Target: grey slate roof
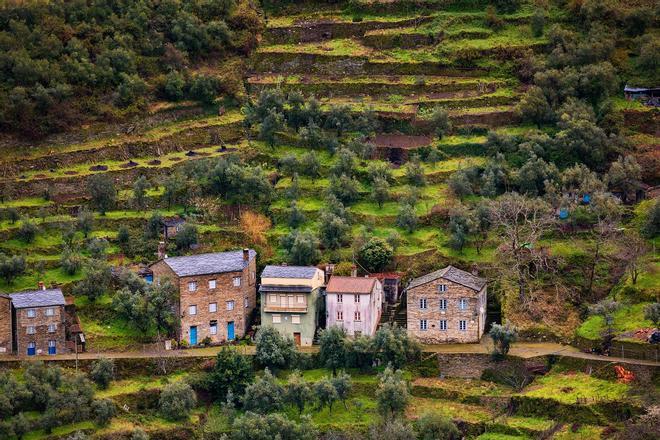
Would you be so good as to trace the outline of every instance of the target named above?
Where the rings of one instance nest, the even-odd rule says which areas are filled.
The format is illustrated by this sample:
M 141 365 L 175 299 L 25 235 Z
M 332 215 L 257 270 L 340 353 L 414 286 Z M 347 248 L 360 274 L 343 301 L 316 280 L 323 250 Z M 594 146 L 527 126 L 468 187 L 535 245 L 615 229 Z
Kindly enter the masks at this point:
M 260 292 L 275 292 L 308 293 L 312 291 L 312 288 L 308 286 L 302 286 L 280 285 L 261 285 L 259 289 Z
M 261 275 L 262 278 L 288 278 L 307 279 L 311 279 L 317 274 L 317 268 L 313 266 L 294 266 L 272 265 L 267 265 L 264 269 Z
M 40 290 L 20 292 L 10 294 L 9 296 L 12 300 L 13 306 L 18 309 L 38 307 L 55 306 L 64 306 L 66 303 L 61 289 L 56 289 Z
M 219 253 L 210 253 L 187 256 L 173 257 L 166 258 L 162 260 L 173 270 L 176 275 L 181 277 L 186 276 L 204 275 L 217 273 L 236 272 L 241 271 L 249 264 L 247 263 L 256 257 L 256 251 L 249 249 L 249 261 L 243 260 L 243 250 L 223 252 Z
M 410 283 L 407 288 L 410 289 L 427 283 L 435 280 L 439 278 L 443 278 L 472 289 L 479 292 L 486 284 L 486 279 L 479 277 L 450 265 L 442 269 L 430 273 L 414 279 Z

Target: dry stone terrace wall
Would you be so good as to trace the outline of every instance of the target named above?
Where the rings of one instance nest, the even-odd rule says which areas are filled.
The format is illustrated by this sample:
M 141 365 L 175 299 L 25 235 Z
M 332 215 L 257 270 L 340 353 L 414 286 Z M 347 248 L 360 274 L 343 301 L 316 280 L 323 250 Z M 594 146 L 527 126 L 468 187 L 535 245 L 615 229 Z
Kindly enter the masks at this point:
M 225 142 L 234 142 L 242 137 L 242 125 L 241 121 L 195 128 L 189 128 L 153 141 L 144 141 L 128 142 L 116 145 L 109 144 L 93 148 L 49 153 L 40 157 L 20 159 L 0 163 L 3 178 L 32 170 L 45 170 L 84 163 L 91 163 L 112 160 L 128 160 L 132 158 L 153 156 L 157 157 L 171 152 L 192 150 L 212 145 L 212 135 L 216 134 Z
M 273 44 L 302 43 L 320 41 L 335 38 L 363 37 L 366 32 L 371 30 L 395 28 L 419 25 L 432 21 L 434 17 L 419 17 L 417 18 L 405 19 L 397 21 L 374 21 L 352 22 L 337 22 L 330 19 L 296 23 L 293 26 L 268 28 L 264 35 L 266 42 Z

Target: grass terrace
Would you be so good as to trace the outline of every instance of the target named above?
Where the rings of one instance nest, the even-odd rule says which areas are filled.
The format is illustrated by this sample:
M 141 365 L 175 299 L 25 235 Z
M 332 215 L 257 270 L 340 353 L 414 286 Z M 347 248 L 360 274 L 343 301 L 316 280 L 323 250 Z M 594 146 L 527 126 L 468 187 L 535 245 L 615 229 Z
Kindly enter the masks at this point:
M 548 399 L 552 399 L 565 404 L 573 404 L 579 401 L 595 402 L 598 401 L 610 401 L 625 400 L 630 389 L 629 385 L 597 378 L 585 373 L 577 372 L 568 372 L 564 373 L 552 372 L 551 373 L 538 378 L 529 387 L 520 394 L 528 397 L 532 397 Z
M 615 333 L 622 333 L 630 331 L 634 331 L 643 328 L 649 328 L 653 327 L 652 322 L 644 318 L 644 308 L 650 303 L 639 303 L 631 305 L 623 305 L 618 310 L 613 313 L 613 328 Z M 587 318 L 577 330 L 577 335 L 587 339 L 596 340 L 601 339 L 606 329 L 604 317 L 595 315 Z

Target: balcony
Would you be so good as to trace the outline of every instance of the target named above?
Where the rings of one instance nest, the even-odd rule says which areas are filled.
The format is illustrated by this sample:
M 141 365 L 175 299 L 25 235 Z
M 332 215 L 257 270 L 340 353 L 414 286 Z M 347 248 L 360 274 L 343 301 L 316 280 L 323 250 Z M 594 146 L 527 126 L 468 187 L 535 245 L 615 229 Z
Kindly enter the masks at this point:
M 279 313 L 283 312 L 298 313 L 307 313 L 307 304 L 301 304 L 283 305 L 279 304 L 275 305 L 268 304 L 263 308 L 265 312 L 270 312 Z

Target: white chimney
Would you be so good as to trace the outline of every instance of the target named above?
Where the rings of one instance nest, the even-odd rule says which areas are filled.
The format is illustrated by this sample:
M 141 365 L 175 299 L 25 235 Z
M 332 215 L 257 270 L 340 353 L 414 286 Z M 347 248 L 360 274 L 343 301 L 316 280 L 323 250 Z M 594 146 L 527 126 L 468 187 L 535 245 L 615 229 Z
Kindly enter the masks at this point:
M 44 282 L 43 281 L 39 281 L 38 284 L 39 290 L 46 290 L 46 287 Z

